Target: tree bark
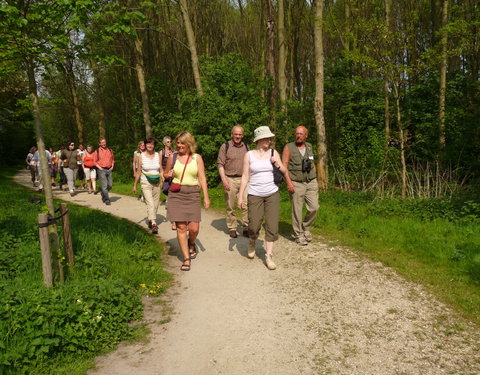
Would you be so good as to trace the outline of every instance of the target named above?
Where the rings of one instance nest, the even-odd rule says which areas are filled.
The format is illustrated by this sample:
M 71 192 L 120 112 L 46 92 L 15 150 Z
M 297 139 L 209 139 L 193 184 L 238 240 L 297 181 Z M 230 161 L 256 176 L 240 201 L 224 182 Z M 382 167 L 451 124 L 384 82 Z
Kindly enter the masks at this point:
M 191 22 L 188 10 L 187 0 L 179 0 L 180 5 L 182 14 L 184 21 L 186 33 L 190 51 L 191 57 L 191 61 L 193 73 L 194 80 L 198 95 L 201 96 L 203 95 L 203 90 L 201 81 L 200 77 L 199 64 L 196 45 L 195 36 Z
M 98 125 L 99 138 L 103 138 L 106 137 L 105 120 L 105 111 L 103 103 L 102 86 L 98 69 L 99 69 L 94 59 L 91 59 L 90 61 L 92 69 L 92 72 L 94 80 L 96 95 L 96 101 L 98 113 L 99 114 Z
M 387 150 L 390 139 L 390 119 L 389 96 L 389 81 L 387 76 L 385 73 L 384 78 L 384 101 L 385 105 L 384 112 L 385 116 L 384 121 L 384 126 L 385 142 L 384 145 Z M 391 3 L 392 0 L 385 0 L 385 27 L 387 34 L 390 29 Z
M 392 85 L 396 103 L 397 125 L 399 129 L 400 152 L 401 164 L 401 195 L 402 199 L 406 199 L 407 181 L 407 167 L 405 155 L 406 141 L 406 137 L 405 132 L 403 128 L 401 113 L 400 94 L 399 89 L 397 84 L 393 83 Z
M 73 70 L 73 62 L 71 58 L 67 58 L 64 65 L 65 70 L 66 74 L 67 83 L 72 97 L 72 101 L 74 113 L 75 121 L 77 129 L 78 141 L 83 144 L 84 140 L 84 126 L 81 117 L 78 96 L 74 73 Z
M 440 158 L 442 160 L 446 144 L 445 127 L 445 119 L 446 113 L 445 109 L 446 97 L 447 69 L 447 50 L 448 36 L 447 32 L 445 28 L 448 22 L 448 0 L 443 0 L 442 13 L 442 26 L 441 47 L 440 79 L 439 96 L 439 138 Z
M 285 109 L 285 103 L 287 98 L 286 94 L 287 90 L 287 83 L 285 71 L 286 71 L 286 63 L 287 59 L 286 54 L 285 18 L 284 5 L 284 0 L 278 0 L 278 49 L 279 53 L 278 58 L 278 79 L 279 97 L 282 107 L 282 111 L 286 110 Z
M 315 100 L 314 109 L 317 134 L 317 152 L 318 156 L 317 169 L 317 176 L 318 184 L 321 189 L 325 189 L 328 187 L 327 168 L 327 145 L 325 124 L 324 115 L 324 61 L 323 38 L 323 16 L 324 0 L 315 0 L 314 9 L 314 35 L 315 57 L 315 85 L 316 89 L 315 94 Z
M 29 85 L 29 92 L 32 103 L 34 123 L 37 142 L 37 147 L 39 154 L 40 166 L 42 174 L 42 181 L 44 192 L 46 205 L 48 209 L 50 218 L 55 217 L 55 210 L 52 190 L 52 186 L 50 180 L 50 171 L 46 155 L 46 151 L 41 122 L 41 116 L 35 72 L 33 61 L 29 60 L 27 62 L 27 73 Z M 52 223 L 48 228 L 50 247 L 51 253 L 56 254 L 59 260 L 57 264 L 58 268 L 60 281 L 63 281 L 63 270 L 60 261 L 60 248 L 58 234 L 56 224 Z
M 42 175 L 42 179 L 46 203 L 50 215 L 54 218 L 55 212 L 52 189 L 50 182 L 50 172 L 46 155 L 46 150 L 41 123 L 41 119 L 37 85 L 35 75 L 35 70 L 33 62 L 29 61 L 27 64 L 27 73 L 29 84 L 29 88 L 30 98 L 32 103 L 34 123 L 37 143 L 37 148 L 39 153 L 40 167 Z
M 142 42 L 137 34 L 134 42 L 135 60 L 136 64 L 135 65 L 136 72 L 142 99 L 142 107 L 146 138 L 152 137 L 152 130 L 150 112 L 149 103 L 149 99 L 145 77 L 144 61 L 143 56 L 143 49 Z
M 269 94 L 270 104 L 270 124 L 273 130 L 275 129 L 276 119 L 275 108 L 276 110 L 276 86 L 275 82 L 276 78 L 275 69 L 275 36 L 273 12 L 271 0 L 266 0 L 267 22 L 267 72 L 271 79 L 270 96 Z

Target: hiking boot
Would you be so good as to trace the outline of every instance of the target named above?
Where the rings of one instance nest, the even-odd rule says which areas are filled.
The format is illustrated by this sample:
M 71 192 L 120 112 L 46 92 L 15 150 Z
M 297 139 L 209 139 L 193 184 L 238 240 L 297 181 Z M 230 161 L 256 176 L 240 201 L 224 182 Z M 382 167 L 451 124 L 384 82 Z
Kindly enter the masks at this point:
M 243 236 L 248 238 L 249 237 L 249 233 L 248 228 L 244 228 L 243 231 Z
M 229 232 L 229 236 L 232 238 L 237 238 L 237 233 L 235 229 L 230 229 Z
M 272 254 L 266 254 L 265 257 L 266 264 L 268 269 L 271 270 L 275 270 L 276 268 L 275 262 L 274 264 L 272 257 Z
M 313 236 L 310 231 L 307 231 L 307 229 L 304 233 L 304 237 L 307 242 L 311 242 L 313 240 Z
M 301 246 L 305 246 L 309 244 L 308 243 L 304 235 L 302 234 L 298 236 L 295 241 L 296 241 L 297 244 Z
M 255 257 L 256 241 L 257 240 L 250 240 L 249 243 L 247 253 L 248 258 L 253 259 Z

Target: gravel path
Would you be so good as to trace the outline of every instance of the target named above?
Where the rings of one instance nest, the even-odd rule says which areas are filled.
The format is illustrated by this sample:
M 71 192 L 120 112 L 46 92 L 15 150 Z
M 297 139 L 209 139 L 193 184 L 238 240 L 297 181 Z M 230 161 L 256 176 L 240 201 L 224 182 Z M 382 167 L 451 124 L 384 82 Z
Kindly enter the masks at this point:
M 193 262 L 191 272 L 181 272 L 175 235 L 165 217 L 165 207 L 161 206 L 158 216 L 162 222 L 159 226 L 159 237 L 168 243 L 167 267 L 175 276 L 175 284 L 162 298 L 146 299 L 145 320 L 151 330 L 148 342 L 120 346 L 118 350 L 97 359 L 97 368 L 90 375 L 134 375 L 288 374 L 379 375 L 454 374 L 469 375 L 480 374 L 480 334 L 474 326 L 463 320 L 417 285 L 406 281 L 389 268 L 361 257 L 346 248 L 329 246 L 317 237 L 308 247 L 301 247 L 282 237 L 276 244 L 274 258 L 279 268 L 269 272 L 263 264 L 263 241 L 257 245 L 257 256 L 253 261 L 246 257 L 247 238 L 229 239 L 224 218 L 214 211 L 203 211 L 199 242 L 200 254 Z M 146 207 L 133 197 L 112 194 L 112 206 L 102 205 L 100 197 L 81 192 L 73 198 L 57 190 L 54 195 L 64 200 L 107 212 L 145 226 Z M 23 172 L 16 176 L 17 183 L 29 185 L 27 173 Z

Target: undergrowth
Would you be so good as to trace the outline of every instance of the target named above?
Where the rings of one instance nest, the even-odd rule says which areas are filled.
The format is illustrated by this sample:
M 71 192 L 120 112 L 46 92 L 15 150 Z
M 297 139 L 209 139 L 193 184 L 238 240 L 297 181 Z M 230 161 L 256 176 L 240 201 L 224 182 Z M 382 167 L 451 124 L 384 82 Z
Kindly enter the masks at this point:
M 162 246 L 144 230 L 126 221 L 117 219 L 102 213 L 69 204 L 73 246 L 75 254 L 75 268 L 67 270 L 67 281 L 63 284 L 58 283 L 52 288 L 43 287 L 37 225 L 37 214 L 45 211 L 43 197 L 17 186 L 3 173 L 0 177 L 0 285 L 0 374 L 37 374 L 84 373 L 86 368 L 92 365 L 92 358 L 97 354 L 114 348 L 119 341 L 133 337 L 136 327 L 129 323 L 141 318 L 143 309 L 141 298 L 142 294 L 155 295 L 162 293 L 168 286 L 171 277 L 162 268 L 160 257 Z

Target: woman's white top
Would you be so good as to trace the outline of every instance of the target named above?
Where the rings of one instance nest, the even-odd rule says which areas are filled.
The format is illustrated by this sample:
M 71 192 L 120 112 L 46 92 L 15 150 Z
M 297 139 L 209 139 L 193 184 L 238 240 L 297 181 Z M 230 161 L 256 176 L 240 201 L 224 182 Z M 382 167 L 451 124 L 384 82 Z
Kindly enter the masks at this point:
M 274 182 L 273 171 L 273 167 L 271 162 L 270 157 L 263 159 L 259 159 L 255 157 L 253 150 L 248 152 L 249 156 L 249 166 L 250 176 L 249 181 L 248 194 L 261 197 L 265 197 L 269 196 L 278 191 L 278 186 Z
M 145 151 L 143 154 L 142 152 L 142 172 L 141 181 L 147 181 L 145 174 L 150 175 L 159 175 L 160 173 L 160 159 L 158 151 L 154 153 L 154 157 L 152 158 L 151 159 Z

